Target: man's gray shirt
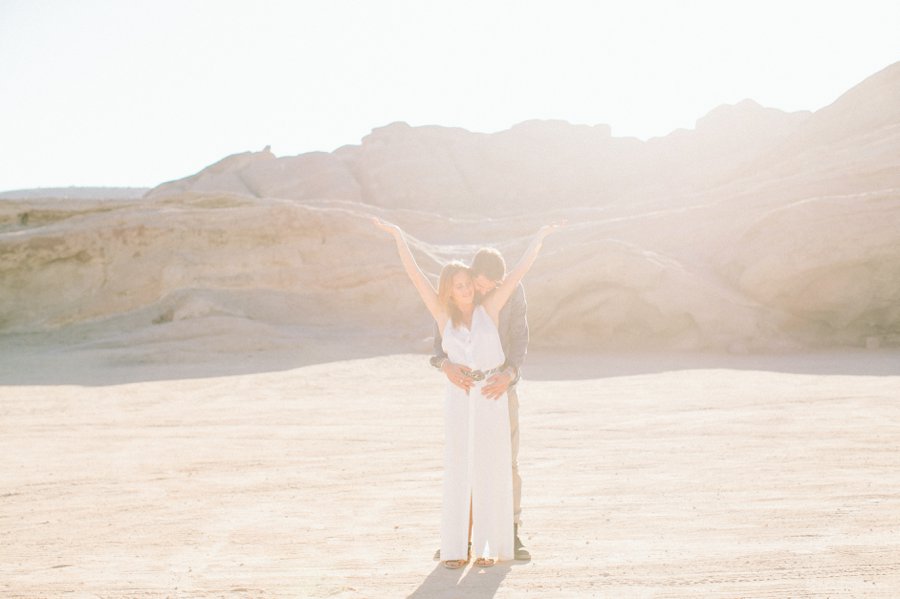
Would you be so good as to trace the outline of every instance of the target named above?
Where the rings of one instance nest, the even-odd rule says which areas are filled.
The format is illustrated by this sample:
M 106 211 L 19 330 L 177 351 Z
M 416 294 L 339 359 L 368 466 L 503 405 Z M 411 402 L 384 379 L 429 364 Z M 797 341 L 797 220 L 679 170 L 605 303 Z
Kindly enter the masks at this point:
M 502 348 L 506 359 L 504 367 L 512 366 L 519 371 L 526 355 L 529 338 L 529 333 L 526 314 L 526 302 L 523 284 L 519 283 L 512 295 L 499 313 L 499 324 L 498 328 Z M 435 323 L 434 348 L 435 355 L 431 363 L 435 363 L 434 359 L 439 360 L 448 357 L 442 347 L 442 336 Z

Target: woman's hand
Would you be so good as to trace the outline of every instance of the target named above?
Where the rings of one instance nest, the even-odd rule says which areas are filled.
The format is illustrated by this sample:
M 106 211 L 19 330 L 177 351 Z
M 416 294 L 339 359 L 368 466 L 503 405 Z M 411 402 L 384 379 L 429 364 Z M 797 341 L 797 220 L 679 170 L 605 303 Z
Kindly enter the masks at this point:
M 474 384 L 474 380 L 468 375 L 471 370 L 465 366 L 453 363 L 447 358 L 441 366 L 441 369 L 445 374 L 450 382 L 468 393 Z
M 402 234 L 402 230 L 396 225 L 387 222 L 377 217 L 373 217 L 372 220 L 376 227 L 390 234 L 396 238 L 397 237 Z
M 562 220 L 555 222 L 551 224 L 542 226 L 538 231 L 537 236 L 542 240 L 551 234 L 559 230 L 567 225 L 567 219 L 562 219 Z

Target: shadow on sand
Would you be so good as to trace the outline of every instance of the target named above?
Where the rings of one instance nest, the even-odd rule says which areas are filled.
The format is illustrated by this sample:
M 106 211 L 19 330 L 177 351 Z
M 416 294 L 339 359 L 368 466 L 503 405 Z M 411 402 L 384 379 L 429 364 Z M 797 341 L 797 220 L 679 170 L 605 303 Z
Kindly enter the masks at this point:
M 208 378 L 285 371 L 313 365 L 402 354 L 420 354 L 423 372 L 427 371 L 430 342 L 426 339 L 397 339 L 382 331 L 336 331 L 332 329 L 313 330 L 306 328 L 301 331 L 280 331 L 280 337 L 256 348 L 235 341 L 226 335 L 138 342 L 126 335 L 110 340 L 97 336 L 79 334 L 77 329 L 50 334 L 12 335 L 0 336 L 0 385 L 67 385 L 100 386 L 155 381 Z M 651 374 L 673 371 L 708 369 L 749 370 L 813 375 L 900 376 L 900 348 L 869 350 L 854 348 L 834 349 L 789 353 L 741 354 L 675 351 L 614 352 L 585 349 L 566 351 L 530 350 L 523 369 L 523 377 L 536 381 L 582 380 Z
M 900 348 L 869 350 L 854 348 L 836 348 L 832 349 L 795 352 L 740 354 L 701 352 L 658 352 L 654 351 L 636 352 L 530 352 L 524 370 L 526 377 L 533 380 L 585 380 L 689 370 L 740 370 L 830 376 L 900 376 Z
M 66 385 L 101 386 L 160 381 L 209 378 L 286 371 L 308 366 L 398 354 L 420 353 L 426 350 L 423 342 L 379 336 L 377 332 L 303 331 L 283 332 L 279 338 L 258 346 L 219 335 L 155 341 L 134 340 L 123 334 L 108 340 L 101 335 L 81 334 L 74 328 L 53 333 L 9 335 L 0 336 L 0 385 Z M 428 368 L 427 355 L 423 354 L 422 367 Z
M 489 568 L 482 568 L 472 565 L 463 570 L 451 570 L 438 563 L 435 568 L 415 591 L 409 595 L 407 599 L 489 599 L 494 597 L 502 582 L 517 562 L 503 562 Z

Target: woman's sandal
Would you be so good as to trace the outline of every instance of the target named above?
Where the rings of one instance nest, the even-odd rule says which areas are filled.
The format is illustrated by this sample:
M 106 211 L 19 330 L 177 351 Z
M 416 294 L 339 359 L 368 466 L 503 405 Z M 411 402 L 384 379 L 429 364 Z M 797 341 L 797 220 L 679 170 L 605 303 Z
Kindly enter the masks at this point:
M 486 558 L 482 557 L 475 560 L 475 565 L 479 567 L 491 567 L 495 564 L 495 560 L 492 558 Z
M 472 551 L 472 545 L 470 541 L 468 544 L 467 559 L 447 560 L 442 562 L 445 568 L 452 569 L 458 569 L 463 567 L 468 564 L 471 558 Z

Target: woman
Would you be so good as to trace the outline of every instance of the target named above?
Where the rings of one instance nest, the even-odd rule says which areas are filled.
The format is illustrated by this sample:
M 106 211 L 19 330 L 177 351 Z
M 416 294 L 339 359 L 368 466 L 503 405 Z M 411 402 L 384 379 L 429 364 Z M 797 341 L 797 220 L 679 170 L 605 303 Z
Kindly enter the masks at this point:
M 510 443 L 508 404 L 505 393 L 498 400 L 485 397 L 480 391 L 484 383 L 505 361 L 497 328 L 500 311 L 537 257 L 544 238 L 560 226 L 554 225 L 542 227 L 521 260 L 494 292 L 476 304 L 474 286 L 468 268 L 460 262 L 453 262 L 442 268 L 437 291 L 416 263 L 400 228 L 375 218 L 375 225 L 394 237 L 403 266 L 442 333 L 444 349 L 452 362 L 465 365 L 471 369 L 476 380 L 469 393 L 449 383 L 444 404 L 445 438 L 441 541 L 441 557 L 446 568 L 459 568 L 465 565 L 470 557 L 468 546 L 471 541 L 477 565 L 485 567 L 514 557 Z

